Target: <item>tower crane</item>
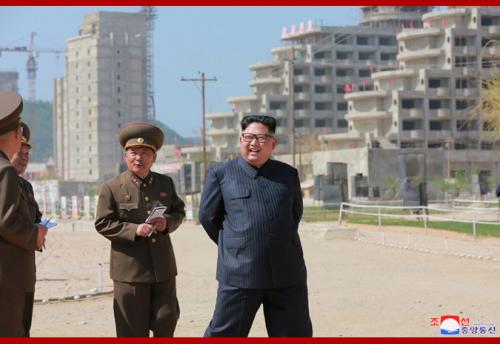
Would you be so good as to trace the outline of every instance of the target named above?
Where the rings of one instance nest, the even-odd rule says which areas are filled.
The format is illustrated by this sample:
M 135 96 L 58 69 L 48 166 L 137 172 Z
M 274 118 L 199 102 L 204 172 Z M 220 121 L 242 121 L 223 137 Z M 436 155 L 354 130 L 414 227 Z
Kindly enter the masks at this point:
M 29 47 L 24 46 L 8 47 L 0 47 L 0 56 L 2 52 L 20 52 L 28 54 L 28 59 L 26 63 L 26 67 L 28 83 L 28 99 L 33 105 L 36 98 L 35 86 L 36 82 L 36 75 L 38 68 L 37 59 L 40 53 L 48 53 L 61 54 L 65 53 L 65 49 L 47 48 L 35 48 L 34 38 L 35 38 L 36 33 L 31 31 L 30 38 L 30 42 Z M 28 114 L 28 117 L 31 124 L 34 125 L 34 106 L 32 105 Z

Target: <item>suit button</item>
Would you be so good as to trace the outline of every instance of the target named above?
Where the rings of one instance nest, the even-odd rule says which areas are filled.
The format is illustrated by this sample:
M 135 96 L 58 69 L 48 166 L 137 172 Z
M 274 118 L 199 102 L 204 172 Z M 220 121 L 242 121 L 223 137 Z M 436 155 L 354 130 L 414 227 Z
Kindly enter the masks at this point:
M 149 199 L 146 195 L 145 200 L 145 201 L 149 201 Z
M 142 186 L 144 187 L 147 187 L 147 184 L 145 183 L 144 182 Z
M 156 239 L 154 238 L 153 237 L 151 241 L 153 244 L 156 243 Z
M 151 210 L 148 210 L 147 212 L 148 216 L 151 212 Z

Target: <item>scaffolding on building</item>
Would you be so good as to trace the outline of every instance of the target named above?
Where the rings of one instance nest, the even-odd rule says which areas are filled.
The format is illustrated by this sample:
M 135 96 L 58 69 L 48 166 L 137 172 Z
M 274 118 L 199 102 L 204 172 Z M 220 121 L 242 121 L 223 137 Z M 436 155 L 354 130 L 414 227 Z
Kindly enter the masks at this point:
M 156 116 L 154 94 L 154 65 L 153 61 L 154 53 L 154 46 L 153 42 L 154 34 L 154 22 L 157 17 L 156 7 L 151 6 L 142 6 L 141 12 L 145 14 L 147 23 L 148 33 L 147 31 L 146 48 L 147 51 L 146 56 L 146 67 L 147 89 L 147 116 L 148 120 L 152 122 L 156 122 Z

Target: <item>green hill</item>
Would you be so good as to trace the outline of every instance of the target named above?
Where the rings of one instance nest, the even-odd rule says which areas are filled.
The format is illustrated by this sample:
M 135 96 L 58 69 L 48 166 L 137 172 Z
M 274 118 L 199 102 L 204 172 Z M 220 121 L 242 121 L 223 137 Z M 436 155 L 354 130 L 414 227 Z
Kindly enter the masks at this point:
M 157 126 L 162 129 L 165 135 L 165 143 L 168 144 L 175 144 L 180 146 L 187 145 L 193 145 L 196 141 L 192 138 L 186 138 L 180 135 L 172 129 L 162 122 L 157 120 L 156 123 Z
M 34 101 L 36 102 L 25 101 L 22 115 L 22 119 L 28 124 L 31 130 L 31 136 L 30 141 L 32 144 L 32 154 L 30 160 L 34 162 L 46 162 L 48 158 L 53 156 L 53 126 L 52 103 L 47 101 Z M 34 115 L 31 120 L 29 114 L 33 106 L 35 107 L 34 111 Z
M 31 136 L 32 150 L 31 161 L 36 162 L 46 162 L 49 157 L 53 157 L 53 113 L 52 102 L 44 101 L 37 101 L 33 103 L 29 101 L 25 101 L 22 117 L 25 122 L 31 127 Z M 177 133 L 172 129 L 160 121 L 157 121 L 157 125 L 165 132 L 166 144 L 189 145 L 194 143 L 193 138 L 185 138 Z M 32 106 L 35 106 L 33 119 L 30 120 L 29 115 Z

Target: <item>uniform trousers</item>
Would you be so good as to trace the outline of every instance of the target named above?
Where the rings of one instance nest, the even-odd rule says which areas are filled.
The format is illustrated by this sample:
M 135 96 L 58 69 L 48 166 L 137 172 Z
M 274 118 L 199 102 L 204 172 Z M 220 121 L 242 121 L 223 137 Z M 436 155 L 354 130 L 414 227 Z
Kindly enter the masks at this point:
M 25 301 L 23 313 L 23 324 L 25 332 L 25 337 L 30 337 L 30 332 L 32 321 L 33 314 L 34 296 L 34 292 L 27 292 L 29 293 L 25 293 Z
M 267 289 L 244 289 L 226 285 L 220 283 L 218 289 L 215 309 L 212 319 L 205 332 L 204 337 L 247 337 L 251 328 L 255 315 L 262 303 L 267 332 L 270 337 L 312 337 L 312 326 L 309 313 L 307 284 L 301 284 L 283 288 Z
M 176 286 L 175 278 L 167 281 L 156 283 L 133 283 L 114 281 L 114 302 L 113 306 L 114 312 L 116 331 L 118 337 L 149 337 L 149 330 L 153 332 L 154 337 L 173 337 L 175 328 L 180 314 L 179 306 L 176 294 Z
M 26 336 L 24 324 L 24 315 L 26 299 L 26 292 L 7 291 L 9 292 L 0 291 L 0 337 L 22 337 Z

